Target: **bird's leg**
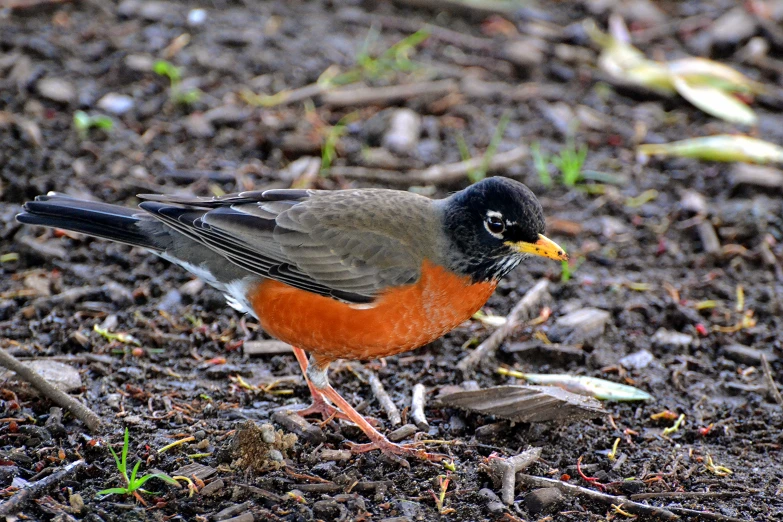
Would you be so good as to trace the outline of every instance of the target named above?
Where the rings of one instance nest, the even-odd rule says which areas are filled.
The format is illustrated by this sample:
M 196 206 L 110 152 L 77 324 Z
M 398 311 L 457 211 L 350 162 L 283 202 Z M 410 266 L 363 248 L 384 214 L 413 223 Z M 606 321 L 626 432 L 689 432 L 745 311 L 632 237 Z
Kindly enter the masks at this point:
M 308 376 L 308 365 L 307 356 L 303 349 L 292 347 L 295 356 L 300 366 L 312 396 L 313 400 L 312 404 L 303 410 L 299 410 L 295 413 L 303 417 L 320 413 L 325 421 L 335 418 L 340 418 L 349 420 L 349 417 L 333 406 L 327 403 L 322 393 L 313 385 Z
M 439 461 L 445 459 L 445 455 L 427 453 L 420 447 L 416 445 L 403 445 L 394 443 L 390 441 L 374 427 L 370 423 L 367 419 L 358 412 L 343 398 L 329 384 L 326 372 L 327 366 L 321 367 L 312 359 L 307 371 L 308 379 L 317 390 L 341 410 L 349 420 L 355 423 L 372 442 L 365 444 L 352 444 L 351 449 L 353 453 L 361 453 L 377 449 L 386 454 L 393 456 L 413 456 L 424 460 Z

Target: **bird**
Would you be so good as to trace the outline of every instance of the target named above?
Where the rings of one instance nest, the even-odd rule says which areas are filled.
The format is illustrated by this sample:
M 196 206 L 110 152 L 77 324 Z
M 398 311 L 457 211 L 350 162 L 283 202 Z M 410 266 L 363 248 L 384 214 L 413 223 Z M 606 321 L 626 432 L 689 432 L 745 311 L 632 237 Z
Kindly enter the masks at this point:
M 254 317 L 267 334 L 291 345 L 312 396 L 312 404 L 298 414 L 349 419 L 362 430 L 370 442 L 350 446 L 354 453 L 378 450 L 394 458 L 416 457 L 436 461 L 444 456 L 426 452 L 417 445 L 392 443 L 348 403 L 329 383 L 326 369 L 336 360 L 371 360 L 406 352 L 436 340 L 474 315 L 489 299 L 501 279 L 529 255 L 561 260 L 569 258 L 561 247 L 545 236 L 544 210 L 533 192 L 525 184 L 502 176 L 489 177 L 439 200 L 407 191 L 375 188 L 352 188 L 337 190 L 293 189 L 254 190 L 214 197 L 143 194 L 137 209 L 50 193 L 27 202 L 16 218 L 21 223 L 62 229 L 143 248 L 190 272 L 224 294 L 230 307 Z

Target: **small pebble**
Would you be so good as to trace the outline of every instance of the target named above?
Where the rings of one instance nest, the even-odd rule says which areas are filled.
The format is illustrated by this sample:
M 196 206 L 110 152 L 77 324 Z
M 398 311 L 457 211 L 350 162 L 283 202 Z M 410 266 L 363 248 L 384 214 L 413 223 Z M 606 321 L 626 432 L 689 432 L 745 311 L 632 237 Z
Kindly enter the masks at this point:
M 268 444 L 272 444 L 276 441 L 276 436 L 274 426 L 267 423 L 260 426 L 261 436 L 263 441 Z
M 398 428 L 393 431 L 388 435 L 388 439 L 395 442 L 408 438 L 412 435 L 417 432 L 418 429 L 416 425 L 412 424 L 407 424 Z
M 38 91 L 43 97 L 53 101 L 66 104 L 72 102 L 76 97 L 76 89 L 71 83 L 63 79 L 47 77 L 38 81 L 37 86 Z
M 554 342 L 558 342 L 570 344 L 580 344 L 590 340 L 594 340 L 602 335 L 607 324 L 611 317 L 609 312 L 595 308 L 583 308 L 567 314 L 557 319 L 549 334 L 549 338 Z
M 395 111 L 390 118 L 389 129 L 383 138 L 383 145 L 389 150 L 398 154 L 408 154 L 415 150 L 420 136 L 422 119 L 420 115 L 411 109 L 404 108 Z
M 207 15 L 206 11 L 203 9 L 192 9 L 187 16 L 187 21 L 188 25 L 193 26 L 197 26 L 202 24 L 206 21 Z
M 667 330 L 663 328 L 659 328 L 652 337 L 653 344 L 658 347 L 674 349 L 680 349 L 689 347 L 693 343 L 694 339 L 691 335 Z
M 546 512 L 551 513 L 557 510 L 564 500 L 563 494 L 556 488 L 541 488 L 532 491 L 526 494 L 524 499 L 527 510 L 533 516 Z
M 97 106 L 101 109 L 116 115 L 121 115 L 129 111 L 134 107 L 135 103 L 134 99 L 130 96 L 116 93 L 109 93 L 105 95 L 98 101 Z
M 645 368 L 654 360 L 654 356 L 647 350 L 642 350 L 628 355 L 624 357 L 619 361 L 622 366 L 628 369 L 637 370 Z
M 225 486 L 225 482 L 220 477 L 208 484 L 199 492 L 201 495 L 208 496 L 214 495 L 220 492 Z
M 279 450 L 275 449 L 271 449 L 268 454 L 270 459 L 277 462 L 282 462 L 284 459 L 283 455 Z

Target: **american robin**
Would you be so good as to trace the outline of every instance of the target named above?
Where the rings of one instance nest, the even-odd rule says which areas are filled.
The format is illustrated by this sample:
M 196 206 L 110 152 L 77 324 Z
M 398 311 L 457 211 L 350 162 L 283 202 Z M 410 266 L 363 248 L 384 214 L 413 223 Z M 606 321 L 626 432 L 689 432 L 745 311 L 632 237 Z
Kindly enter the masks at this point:
M 335 359 L 364 360 L 389 356 L 417 348 L 439 338 L 472 316 L 490 298 L 500 279 L 530 254 L 563 261 L 568 257 L 558 245 L 543 235 L 544 219 L 541 204 L 524 184 L 502 177 L 488 178 L 442 200 L 433 200 L 410 192 L 380 189 L 355 189 L 332 191 L 284 189 L 250 191 L 213 198 L 143 195 L 139 210 L 52 194 L 27 202 L 17 220 L 23 223 L 61 228 L 143 248 L 191 272 L 223 293 L 231 307 L 255 317 L 267 333 L 292 345 L 312 395 L 314 403 L 299 414 L 339 415 L 359 425 L 371 442 L 352 446 L 354 453 L 378 449 L 389 454 L 436 458 L 415 447 L 391 443 L 330 386 L 326 369 Z

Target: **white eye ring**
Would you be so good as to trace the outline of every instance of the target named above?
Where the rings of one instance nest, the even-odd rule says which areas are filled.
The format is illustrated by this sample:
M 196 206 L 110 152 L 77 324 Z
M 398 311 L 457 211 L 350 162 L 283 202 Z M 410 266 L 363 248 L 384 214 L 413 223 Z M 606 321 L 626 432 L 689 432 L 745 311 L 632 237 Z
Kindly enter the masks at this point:
M 503 233 L 505 230 L 505 225 L 502 214 L 494 211 L 488 211 L 483 225 L 490 235 L 498 239 L 503 239 Z

